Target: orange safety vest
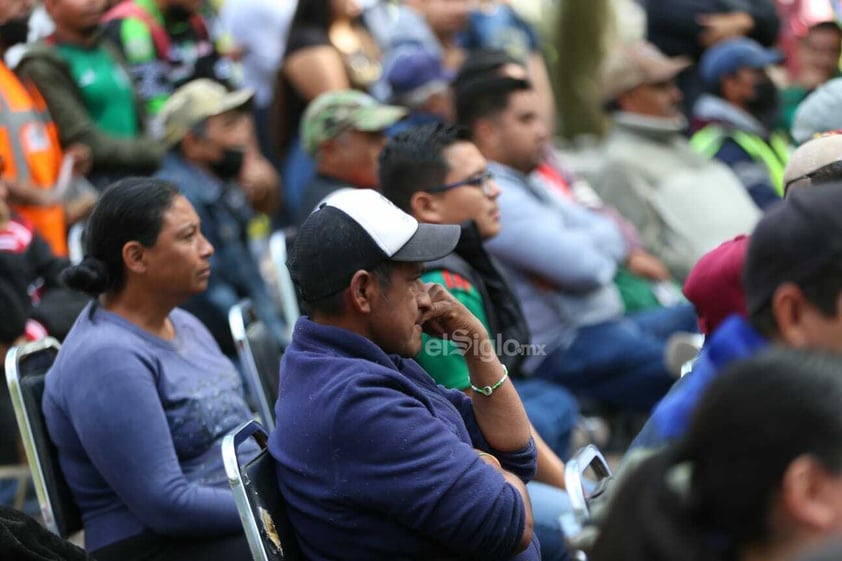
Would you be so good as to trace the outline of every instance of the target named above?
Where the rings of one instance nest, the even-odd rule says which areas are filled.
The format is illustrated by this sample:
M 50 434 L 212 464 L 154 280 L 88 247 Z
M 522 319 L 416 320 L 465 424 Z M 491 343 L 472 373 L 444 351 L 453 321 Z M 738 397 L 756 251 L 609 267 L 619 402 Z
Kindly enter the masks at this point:
M 47 190 L 52 189 L 57 181 L 63 155 L 56 127 L 48 113 L 46 103 L 34 88 L 27 89 L 9 68 L 0 61 L 0 155 L 3 159 L 1 177 L 12 182 L 29 182 L 36 187 Z M 50 206 L 14 206 L 15 210 L 34 224 L 36 229 L 49 244 L 54 254 L 67 257 L 66 225 L 63 205 Z

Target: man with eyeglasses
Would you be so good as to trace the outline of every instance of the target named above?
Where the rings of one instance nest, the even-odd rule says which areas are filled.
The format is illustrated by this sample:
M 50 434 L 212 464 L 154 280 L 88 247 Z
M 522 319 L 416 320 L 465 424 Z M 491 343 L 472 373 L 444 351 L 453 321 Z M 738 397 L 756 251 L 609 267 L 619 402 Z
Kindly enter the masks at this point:
M 496 201 L 501 192 L 484 158 L 463 129 L 446 124 L 427 124 L 403 132 L 392 138 L 381 151 L 379 173 L 382 193 L 399 207 L 422 223 L 461 224 L 461 237 L 453 253 L 426 264 L 422 279 L 442 286 L 482 321 L 501 361 L 506 367 L 537 435 L 535 439 L 538 456 L 538 477 L 527 486 L 535 515 L 535 531 L 540 540 L 542 557 L 546 561 L 561 561 L 568 558 L 558 518 L 570 509 L 569 499 L 564 491 L 564 465 L 560 458 L 568 456 L 571 433 L 578 419 L 578 406 L 574 397 L 561 387 L 545 380 L 525 377 L 520 368 L 525 356 L 539 349 L 531 346 L 528 328 L 517 298 L 495 262 L 484 249 L 483 242 L 496 236 L 500 229 L 500 210 Z M 474 395 L 465 358 L 458 346 L 459 337 L 447 342 L 423 335 L 421 350 L 415 359 L 439 384 Z
M 367 94 L 353 90 L 340 90 L 323 93 L 308 105 L 301 122 L 301 138 L 303 149 L 316 161 L 316 175 L 304 189 L 297 223 L 301 224 L 326 197 L 335 191 L 345 188 L 378 189 L 377 159 L 386 139 L 386 130 L 406 116 L 408 112 L 404 108 L 381 104 Z
M 689 60 L 678 57 L 668 58 L 650 43 L 641 42 L 620 47 L 609 57 L 603 77 L 607 107 L 611 114 L 612 128 L 604 144 L 604 158 L 591 184 L 601 197 L 635 225 L 645 246 L 665 263 L 674 277 L 682 281 L 701 257 L 724 241 L 749 233 L 761 214 L 735 174 L 723 162 L 700 155 L 693 150 L 683 133 L 687 127 L 687 121 L 681 111 L 682 94 L 676 83 L 676 76 L 689 65 Z
M 537 115 L 535 93 L 528 81 L 497 75 L 476 77 L 457 92 L 457 120 L 470 131 L 473 142 L 488 161 L 502 192 L 497 200 L 501 210 L 500 233 L 485 244 L 490 254 L 501 262 L 525 312 L 534 345 L 544 345 L 545 355 L 525 357 L 524 372 L 561 385 L 577 394 L 624 411 L 648 412 L 674 381 L 665 363 L 666 341 L 677 331 L 695 331 L 695 316 L 691 306 L 684 304 L 650 310 L 625 316 L 623 304 L 613 280 L 619 266 L 623 264 L 630 250 L 618 226 L 610 219 L 543 188 L 531 175 L 542 161 L 548 131 Z

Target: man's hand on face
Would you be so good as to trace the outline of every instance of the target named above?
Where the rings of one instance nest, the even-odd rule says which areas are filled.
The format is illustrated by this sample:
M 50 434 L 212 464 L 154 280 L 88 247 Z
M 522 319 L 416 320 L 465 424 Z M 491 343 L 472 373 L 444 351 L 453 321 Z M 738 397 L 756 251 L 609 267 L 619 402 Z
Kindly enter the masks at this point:
M 486 339 L 488 335 L 484 326 L 469 310 L 441 285 L 434 283 L 425 283 L 425 287 L 432 303 L 422 318 L 424 331 L 431 336 L 439 338 L 452 338 L 454 334 L 473 339 L 475 338 Z

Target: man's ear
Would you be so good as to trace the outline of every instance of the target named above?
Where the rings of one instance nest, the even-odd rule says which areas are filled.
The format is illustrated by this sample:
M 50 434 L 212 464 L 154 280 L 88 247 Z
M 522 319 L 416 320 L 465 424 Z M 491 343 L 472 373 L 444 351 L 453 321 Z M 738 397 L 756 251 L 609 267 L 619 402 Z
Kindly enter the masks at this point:
M 127 269 L 137 274 L 144 274 L 147 270 L 147 264 L 145 260 L 145 248 L 139 241 L 130 241 L 125 244 L 122 249 L 122 255 L 123 261 Z
M 337 154 L 342 148 L 340 145 L 338 138 L 334 137 L 323 141 L 319 144 L 316 153 L 315 160 L 320 163 L 327 162 L 329 163 L 333 161 Z
M 637 87 L 617 95 L 615 101 L 617 106 L 623 111 L 628 111 L 630 107 L 634 108 L 641 88 Z M 635 112 L 632 109 L 631 112 Z
M 430 193 L 423 191 L 417 191 L 411 196 L 410 203 L 410 210 L 412 215 L 420 222 L 438 224 L 442 222 L 440 212 L 441 202 L 438 197 Z
M 377 280 L 371 272 L 363 270 L 358 270 L 352 277 L 346 297 L 351 308 L 361 314 L 367 314 L 371 313 L 373 299 L 376 298 L 379 292 L 379 285 Z
M 802 291 L 795 283 L 788 282 L 779 286 L 774 293 L 772 299 L 772 311 L 781 339 L 789 346 L 796 348 L 803 348 L 807 346 L 809 339 L 804 321 L 809 305 Z
M 487 159 L 492 159 L 486 154 L 496 155 L 497 147 L 499 143 L 499 128 L 492 118 L 481 118 L 476 120 L 472 128 L 472 137 L 475 144 Z
M 196 160 L 201 159 L 202 149 L 202 139 L 193 132 L 189 130 L 180 141 L 180 147 L 182 155 L 189 160 Z
M 834 503 L 839 493 L 833 493 L 827 485 L 838 485 L 839 475 L 829 472 L 815 457 L 804 455 L 792 461 L 784 473 L 781 484 L 781 505 L 788 520 L 794 520 L 797 526 L 807 528 L 815 532 L 826 533 L 838 524 L 838 508 Z
M 738 77 L 736 73 L 723 76 L 720 80 L 720 89 L 723 99 L 730 100 L 734 99 L 739 96 L 739 93 L 742 88 Z

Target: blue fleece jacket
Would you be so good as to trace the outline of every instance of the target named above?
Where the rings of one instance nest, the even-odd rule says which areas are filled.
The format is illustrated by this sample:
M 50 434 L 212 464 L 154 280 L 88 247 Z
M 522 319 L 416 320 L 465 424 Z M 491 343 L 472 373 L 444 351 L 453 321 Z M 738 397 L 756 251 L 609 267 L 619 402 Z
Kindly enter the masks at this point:
M 656 448 L 666 444 L 682 436 L 686 431 L 696 406 L 708 385 L 732 362 L 752 356 L 768 345 L 767 341 L 748 324 L 746 320 L 738 316 L 732 316 L 719 327 L 703 349 L 692 370 L 675 384 L 670 391 L 656 406 L 649 420 L 630 446 L 630 450 L 641 447 Z
M 276 412 L 277 427 L 270 437 L 270 451 L 276 460 L 280 486 L 288 505 L 289 516 L 306 557 L 312 560 L 429 559 L 456 556 L 489 559 L 540 559 L 535 540 L 523 554 L 511 555 L 522 536 L 525 520 L 524 504 L 518 492 L 495 469 L 480 460 L 473 447 L 494 453 L 505 468 L 525 481 L 533 478 L 536 467 L 534 443 L 519 452 L 504 454 L 490 450 L 474 418 L 470 399 L 460 392 L 439 387 L 414 360 L 388 355 L 366 338 L 341 328 L 317 324 L 304 317 L 297 322 L 291 344 L 284 354 Z

